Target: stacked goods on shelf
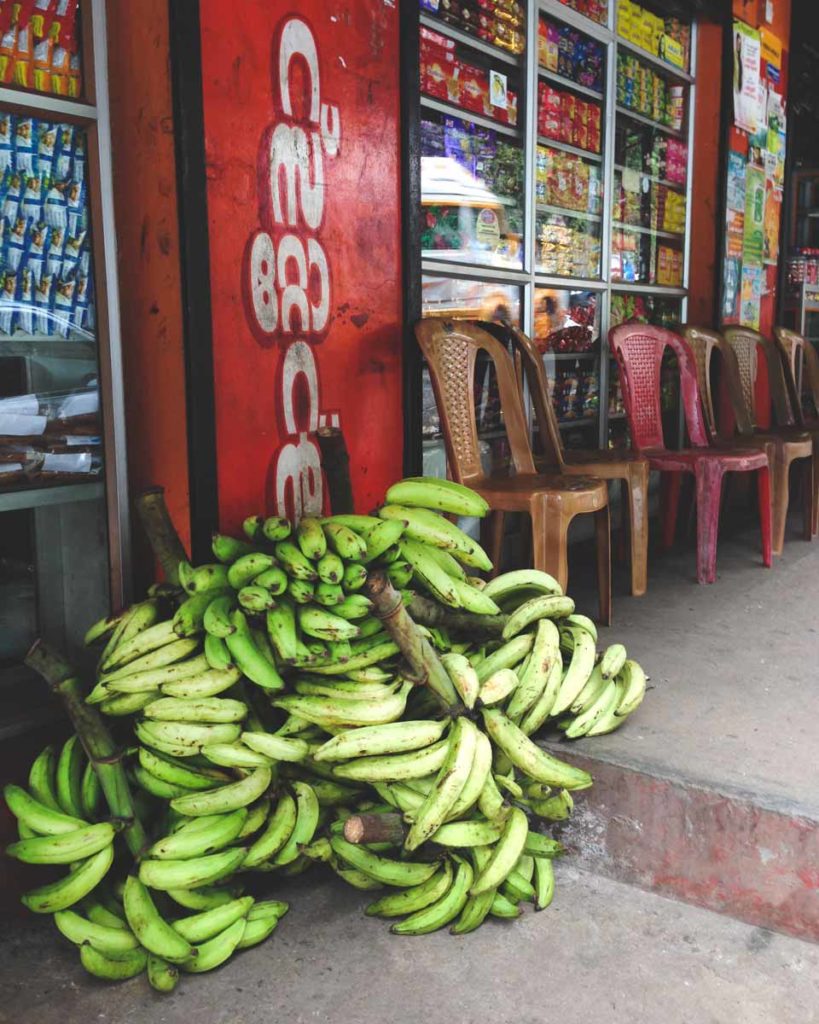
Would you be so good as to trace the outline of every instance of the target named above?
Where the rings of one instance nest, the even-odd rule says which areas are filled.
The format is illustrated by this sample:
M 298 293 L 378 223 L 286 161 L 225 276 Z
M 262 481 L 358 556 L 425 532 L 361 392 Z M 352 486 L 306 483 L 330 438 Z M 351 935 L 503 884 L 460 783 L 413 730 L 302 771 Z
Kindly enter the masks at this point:
M 676 67 L 686 70 L 689 66 L 691 39 L 691 30 L 689 25 L 673 17 L 661 18 L 631 0 L 617 0 L 617 29 L 620 36 L 638 47 Z
M 584 99 L 566 90 L 554 87 L 541 80 L 538 84 L 538 111 L 537 132 L 543 138 L 570 145 L 588 152 L 598 154 L 601 149 L 601 106 L 599 102 Z
M 594 345 L 595 338 L 592 326 L 577 324 L 558 329 L 551 332 L 542 343 L 541 351 L 567 354 L 574 353 L 585 353 L 591 351 Z
M 599 408 L 599 389 L 597 373 L 592 371 L 582 371 L 578 365 L 571 368 L 558 368 L 550 380 L 551 395 L 556 417 L 561 422 L 595 418 Z
M 607 733 L 619 727 L 645 696 L 646 676 L 619 643 L 596 653 L 597 630 L 551 576 L 531 569 L 505 573 L 487 584 L 475 574 L 492 569 L 484 550 L 445 516 L 483 516 L 489 508 L 477 494 L 447 481 L 414 478 L 394 485 L 376 516 L 339 515 L 320 520 L 248 517 L 243 538 L 215 535 L 215 563 L 195 567 L 161 552 L 173 582 L 154 586 L 148 599 L 92 626 L 85 640 L 102 646 L 96 685 L 89 691 L 59 658 L 37 645 L 27 658 L 60 695 L 77 731 L 63 747 L 44 749 L 31 767 L 27 788 L 9 785 L 4 792 L 21 836 L 6 852 L 28 863 L 66 866 L 62 875 L 22 897 L 29 910 L 51 915 L 90 973 L 114 981 L 145 973 L 157 991 L 171 991 L 182 973 L 207 972 L 273 933 L 288 904 L 258 897 L 259 874 L 273 874 L 279 883 L 321 863 L 362 891 L 386 888 L 366 912 L 394 920 L 393 933 L 416 936 L 450 925 L 456 935 L 476 929 L 487 917 L 515 918 L 526 901 L 543 910 L 553 899 L 553 859 L 565 851 L 543 828 L 572 814 L 573 794 L 593 784 L 588 773 L 548 754 L 529 738 L 551 719 L 570 739 Z M 119 750 L 105 719 L 122 739 Z
M 675 131 L 681 131 L 685 118 L 685 86 L 668 83 L 659 73 L 631 54 L 618 52 L 617 65 L 617 104 Z
M 647 130 L 623 124 L 618 124 L 618 160 L 622 156 L 622 165 L 627 169 L 665 181 L 670 184 L 684 186 L 687 179 L 688 148 L 685 142 L 663 135 L 652 133 L 652 138 L 647 138 Z
M 538 62 L 541 67 L 589 89 L 602 91 L 605 62 L 605 52 L 602 44 L 584 35 L 570 26 L 541 17 L 538 24 Z
M 421 26 L 420 33 L 420 84 L 422 93 L 433 98 L 448 102 L 467 110 L 513 126 L 517 124 L 518 97 L 516 92 L 506 86 L 506 75 L 490 71 L 458 56 L 455 41 Z
M 99 395 L 96 386 L 68 392 L 18 395 L 0 399 L 0 488 L 21 484 L 38 484 L 84 482 L 101 473 L 101 425 L 99 415 Z
M 51 123 L 26 116 L 0 112 L 0 213 L 3 236 L 0 272 L 0 335 L 21 333 L 66 338 L 78 331 L 94 331 L 86 182 L 86 138 L 84 132 L 73 125 Z
M 27 0 L 15 3 L 6 0 L 0 7 L 0 85 L 11 85 L 67 97 L 79 97 L 82 92 L 78 7 L 78 0 L 62 0 L 58 3 L 39 0 Z
M 680 319 L 680 304 L 678 299 L 668 299 L 657 296 L 630 295 L 622 293 L 614 293 L 611 299 L 611 322 L 613 327 L 626 322 L 643 322 L 673 328 L 678 327 Z
M 561 277 L 590 278 L 598 277 L 600 273 L 601 245 L 599 235 L 592 233 L 590 227 L 568 217 L 550 215 L 547 219 L 538 223 L 536 258 L 538 270 L 543 273 Z
M 420 10 L 432 13 L 445 22 L 487 43 L 499 47 L 519 56 L 525 50 L 525 6 L 518 0 L 420 0 Z
M 602 199 L 601 168 L 596 164 L 592 164 L 573 154 L 539 145 L 536 151 L 536 201 L 568 210 L 592 214 L 597 216 L 601 213 Z
M 598 24 L 605 25 L 608 20 L 609 0 L 561 0 L 559 1 L 578 13 L 587 17 Z
M 683 255 L 681 250 L 660 243 L 657 248 L 657 262 L 655 280 L 658 285 L 673 287 L 681 287 L 683 283 Z

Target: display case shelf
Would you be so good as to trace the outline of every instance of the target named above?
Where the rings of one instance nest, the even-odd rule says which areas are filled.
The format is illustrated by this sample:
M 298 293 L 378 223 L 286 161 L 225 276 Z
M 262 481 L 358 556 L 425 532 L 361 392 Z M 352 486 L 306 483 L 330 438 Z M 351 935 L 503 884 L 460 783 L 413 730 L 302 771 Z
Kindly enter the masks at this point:
M 685 132 L 681 129 L 676 129 L 662 123 L 644 115 L 625 106 L 617 105 L 616 110 L 618 114 L 645 125 L 680 140 L 685 140 L 686 136 Z
M 611 287 L 614 292 L 634 292 L 635 294 L 664 296 L 674 298 L 685 298 L 689 292 L 683 287 L 668 286 L 653 284 L 635 283 L 624 281 L 612 281 Z
M 447 103 L 422 94 L 420 101 L 421 108 L 435 111 L 448 116 L 456 117 L 463 121 L 496 131 L 501 134 L 520 140 L 522 131 L 518 128 L 468 110 L 453 104 Z
M 613 221 L 612 226 L 613 230 L 618 231 L 623 231 L 645 235 L 665 239 L 684 241 L 684 233 L 676 232 L 672 232 L 636 225 L 628 224 L 623 222 Z
M 570 217 L 599 223 L 603 220 L 601 215 L 580 211 L 538 202 L 536 206 L 538 212 L 553 214 L 559 216 Z
M 540 66 L 538 67 L 538 76 L 543 79 L 565 88 L 594 99 L 601 103 L 604 99 L 604 93 L 600 91 L 583 85 Z
M 83 501 L 94 501 L 104 497 L 104 485 L 98 476 L 87 482 L 81 482 L 45 484 L 41 483 L 5 490 L 0 489 L 0 512 L 64 504 Z
M 97 347 L 95 342 L 84 339 L 60 339 L 44 336 L 34 336 L 22 335 L 0 335 L 0 357 L 16 356 L 29 357 L 34 356 L 75 360 L 95 361 L 97 357 Z
M 599 357 L 599 352 L 592 350 L 584 352 L 552 352 L 547 350 L 541 353 L 544 359 L 549 358 L 564 361 L 575 361 L 581 359 L 595 359 Z
M 602 163 L 603 159 L 602 154 L 576 147 L 570 144 L 566 143 L 543 136 L 538 136 L 537 141 L 539 145 L 572 154 L 595 162 Z
M 436 18 L 432 15 L 420 13 L 420 24 L 429 29 L 449 38 L 458 43 L 471 48 L 488 56 L 494 60 L 505 64 L 517 67 L 521 66 L 521 57 L 517 56 L 509 51 L 486 42 L 469 33 Z
M 685 70 L 655 55 L 618 35 L 617 40 L 618 48 L 629 53 L 648 64 L 659 73 L 667 77 L 673 78 L 683 84 L 693 84 L 694 78 Z
M 573 419 L 564 419 L 558 420 L 558 425 L 559 429 L 564 430 L 575 428 L 589 428 L 597 425 L 598 421 L 598 415 L 586 417 L 580 417 Z

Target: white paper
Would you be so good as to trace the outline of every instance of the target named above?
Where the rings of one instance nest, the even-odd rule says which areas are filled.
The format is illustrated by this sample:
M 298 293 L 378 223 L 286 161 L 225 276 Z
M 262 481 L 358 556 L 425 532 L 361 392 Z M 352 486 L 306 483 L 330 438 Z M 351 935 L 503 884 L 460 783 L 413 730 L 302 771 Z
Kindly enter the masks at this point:
M 27 415 L 37 415 L 39 411 L 39 402 L 37 396 L 33 394 L 23 395 L 0 398 L 0 413 L 15 413 Z
M 80 473 L 90 472 L 92 457 L 90 453 L 78 453 L 74 454 L 64 453 L 54 454 L 45 454 L 41 470 L 47 472 Z
M 98 437 L 74 435 L 69 435 L 62 439 L 62 443 L 68 446 L 99 446 L 102 440 Z
M 23 470 L 23 463 L 0 463 L 0 474 L 19 472 Z
M 81 392 L 67 396 L 60 405 L 57 412 L 57 419 L 65 419 L 76 416 L 98 413 L 99 409 L 99 394 L 97 390 L 86 392 Z
M 25 415 L 14 413 L 6 413 L 0 410 L 0 435 L 21 436 L 34 436 L 43 434 L 46 428 L 47 420 L 46 416 L 32 415 Z

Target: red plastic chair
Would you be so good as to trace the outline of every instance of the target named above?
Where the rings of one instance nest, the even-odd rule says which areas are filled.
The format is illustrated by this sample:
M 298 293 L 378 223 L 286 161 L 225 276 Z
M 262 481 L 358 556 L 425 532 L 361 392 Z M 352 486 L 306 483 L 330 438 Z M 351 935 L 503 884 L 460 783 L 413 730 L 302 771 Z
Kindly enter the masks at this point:
M 772 565 L 772 538 L 769 460 L 764 449 L 728 450 L 710 446 L 701 408 L 694 357 L 687 343 L 679 336 L 663 328 L 641 324 L 624 324 L 609 331 L 609 343 L 618 366 L 624 402 L 634 448 L 649 460 L 650 467 L 662 473 L 663 546 L 671 547 L 675 531 L 681 472 L 693 473 L 696 482 L 697 526 L 697 576 L 700 583 L 713 583 L 716 576 L 716 552 L 722 481 L 725 472 L 757 472 L 763 561 L 766 568 Z M 676 354 L 679 371 L 682 402 L 691 448 L 671 451 L 665 446 L 660 405 L 661 383 L 660 373 L 663 354 L 668 346 Z

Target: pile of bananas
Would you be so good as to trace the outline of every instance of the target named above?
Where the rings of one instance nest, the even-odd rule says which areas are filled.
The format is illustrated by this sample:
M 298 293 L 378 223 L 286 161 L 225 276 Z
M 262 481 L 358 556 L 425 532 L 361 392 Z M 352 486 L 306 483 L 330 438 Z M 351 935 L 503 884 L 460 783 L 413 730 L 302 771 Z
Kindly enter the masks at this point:
M 320 862 L 360 890 L 391 887 L 366 913 L 394 919 L 397 934 L 423 934 L 451 924 L 453 933 L 471 932 L 488 916 L 514 918 L 525 900 L 548 907 L 555 887 L 552 863 L 563 847 L 536 827 L 537 821 L 561 821 L 573 811 L 572 793 L 592 785 L 588 773 L 548 754 L 529 737 L 550 720 L 572 738 L 617 729 L 643 698 L 647 677 L 619 643 L 598 654 L 596 629 L 548 574 L 529 569 L 506 573 L 487 583 L 476 573 L 492 569 L 484 550 L 445 516 L 484 516 L 488 507 L 477 494 L 452 482 L 419 478 L 395 483 L 377 514 L 303 518 L 295 528 L 287 519 L 252 516 L 244 522 L 244 538 L 214 536 L 212 565 L 180 565 L 180 588 L 156 584 L 147 599 L 90 627 L 86 643 L 102 645 L 96 680 L 87 697 L 119 731 L 137 813 L 151 839 L 135 860 L 116 838 L 124 823 L 109 815 L 99 783 L 76 735 L 59 752 L 48 747 L 32 765 L 28 790 L 7 786 L 6 801 L 18 820 L 21 839 L 7 850 L 22 861 L 70 865 L 67 876 L 23 896 L 24 904 L 38 913 L 53 913 L 60 932 L 79 945 L 83 965 L 94 975 L 118 980 L 145 971 L 155 989 L 172 990 L 179 973 L 207 971 L 271 934 L 288 904 L 243 895 L 255 872 L 291 877 Z M 420 594 L 442 613 L 430 627 L 413 625 L 409 641 L 374 604 L 373 569 L 386 576 L 407 607 Z M 409 648 L 420 643 L 438 670 L 421 678 Z

